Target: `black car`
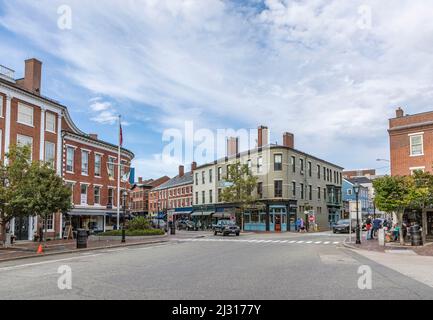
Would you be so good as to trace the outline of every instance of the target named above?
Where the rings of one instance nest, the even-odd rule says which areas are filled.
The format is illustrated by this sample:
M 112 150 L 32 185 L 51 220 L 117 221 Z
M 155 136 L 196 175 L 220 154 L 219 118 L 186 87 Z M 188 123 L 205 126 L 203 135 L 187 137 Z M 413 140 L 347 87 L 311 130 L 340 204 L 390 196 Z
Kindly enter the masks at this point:
M 349 233 L 350 229 L 350 219 L 343 219 L 345 220 L 340 220 L 333 225 L 333 232 L 334 234 L 339 233 Z M 352 220 L 352 222 L 351 226 L 352 232 L 355 232 L 356 226 L 356 221 Z
M 216 236 L 218 233 L 222 233 L 223 236 L 226 236 L 230 234 L 234 234 L 237 236 L 241 235 L 240 234 L 240 227 L 236 225 L 237 224 L 230 220 L 219 220 L 217 224 L 213 226 L 214 235 Z
M 188 220 L 179 220 L 181 221 L 177 221 L 177 229 L 180 230 L 194 231 L 195 229 L 195 225 L 192 221 Z

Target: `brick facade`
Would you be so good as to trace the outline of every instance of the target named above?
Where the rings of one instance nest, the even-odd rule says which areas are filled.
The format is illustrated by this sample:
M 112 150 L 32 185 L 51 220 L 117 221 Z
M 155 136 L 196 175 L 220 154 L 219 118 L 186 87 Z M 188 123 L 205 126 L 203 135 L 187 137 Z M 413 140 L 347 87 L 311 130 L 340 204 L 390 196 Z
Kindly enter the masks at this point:
M 153 189 L 157 187 L 170 180 L 170 177 L 165 176 L 156 180 L 150 179 L 152 180 L 143 181 L 141 177 L 139 180 L 134 186 L 132 186 L 130 195 L 131 199 L 131 212 L 135 215 L 149 215 L 149 203 L 150 205 L 149 196 Z
M 433 171 L 433 111 L 412 115 L 404 115 L 403 111 L 400 107 L 396 112 L 396 117 L 389 120 L 390 153 L 391 169 L 392 175 L 397 175 L 402 176 L 411 174 L 413 170 L 419 169 L 431 172 Z M 411 150 L 411 140 L 413 136 L 420 136 L 422 151 L 416 152 L 418 150 Z
M 70 117 L 67 107 L 41 95 L 41 81 L 42 63 L 34 59 L 26 60 L 25 69 L 25 79 L 15 80 L 8 74 L 0 74 L 0 132 L 1 136 L 0 157 L 3 162 L 10 146 L 17 143 L 18 139 L 32 143 L 32 160 L 46 161 L 46 145 L 55 147 L 51 155 L 54 159 L 54 168 L 73 189 L 73 200 L 74 208 L 70 214 L 75 216 L 82 224 L 84 214 L 91 216 L 98 212 L 104 217 L 104 229 L 106 221 L 105 216 L 117 206 L 116 200 L 117 184 L 117 165 L 114 169 L 115 173 L 114 178 L 108 177 L 107 162 L 109 156 L 117 161 L 117 146 L 98 139 L 93 135 L 87 134 L 79 130 Z M 11 231 L 27 230 L 18 236 L 22 239 L 32 239 L 39 223 L 38 219 L 29 218 L 28 225 L 19 226 L 12 222 Z M 66 218 L 70 221 L 70 217 L 64 217 L 61 213 L 53 214 L 53 227 L 47 235 L 51 238 L 61 237 Z M 66 151 L 68 146 L 74 147 L 74 172 L 66 172 Z M 82 175 L 81 170 L 81 150 L 89 151 L 88 175 Z M 121 161 L 128 169 L 134 156 L 132 152 L 122 148 L 121 153 Z M 95 177 L 95 154 L 101 154 L 101 177 Z M 87 184 L 87 204 L 81 203 L 80 184 Z M 101 192 L 99 204 L 95 203 L 94 192 L 94 187 L 100 187 Z M 108 189 L 113 189 L 113 204 L 108 204 Z M 121 189 L 130 189 L 129 181 L 122 181 Z M 19 120 L 19 108 L 21 108 L 21 119 L 26 119 L 25 123 Z

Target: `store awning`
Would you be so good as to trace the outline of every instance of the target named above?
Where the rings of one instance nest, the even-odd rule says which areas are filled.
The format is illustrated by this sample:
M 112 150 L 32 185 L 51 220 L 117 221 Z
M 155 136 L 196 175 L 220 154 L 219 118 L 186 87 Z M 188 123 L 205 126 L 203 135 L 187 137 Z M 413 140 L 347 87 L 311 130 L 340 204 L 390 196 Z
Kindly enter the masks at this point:
M 88 210 L 74 210 L 72 211 L 67 213 L 67 215 L 72 216 L 106 216 L 110 214 L 104 211 Z
M 232 214 L 228 213 L 220 212 L 216 212 L 218 213 L 213 214 L 213 218 L 231 218 Z
M 192 213 L 192 216 L 209 216 L 215 213 L 214 211 L 194 211 L 196 212 Z
M 191 211 L 182 211 L 178 212 L 174 212 L 173 215 L 189 215 L 193 212 Z

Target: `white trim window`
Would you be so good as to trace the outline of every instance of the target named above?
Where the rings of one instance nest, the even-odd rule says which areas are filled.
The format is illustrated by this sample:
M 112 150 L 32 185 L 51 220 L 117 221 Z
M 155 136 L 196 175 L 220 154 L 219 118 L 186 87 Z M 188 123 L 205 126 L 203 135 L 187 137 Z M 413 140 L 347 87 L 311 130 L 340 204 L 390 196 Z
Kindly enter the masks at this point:
M 100 205 L 101 195 L 101 187 L 99 186 L 94 186 L 94 204 L 96 205 Z
M 55 151 L 56 147 L 55 143 L 54 143 L 47 141 L 45 143 L 45 162 L 49 164 L 52 168 L 55 168 Z
M 88 175 L 89 171 L 89 152 L 84 150 L 82 150 L 81 153 L 81 174 L 84 175 Z
M 21 103 L 19 103 L 18 106 L 18 116 L 17 120 L 19 123 L 31 126 L 35 125 L 34 124 L 34 108 L 30 106 L 25 105 Z
M 99 154 L 95 154 L 95 169 L 94 167 L 95 173 L 95 177 L 101 177 L 102 158 L 103 157 Z
M 66 171 L 69 173 L 74 173 L 74 164 L 75 148 L 71 147 L 67 147 L 66 156 Z
M 420 156 L 424 155 L 423 144 L 423 136 L 422 134 L 418 134 L 416 135 L 411 135 L 409 136 L 410 140 L 410 155 L 413 156 Z
M 54 214 L 49 214 L 48 216 L 47 214 L 46 227 L 48 232 L 53 232 L 54 230 Z M 45 229 L 45 222 L 43 226 Z
M 257 160 L 257 171 L 258 173 L 262 173 L 263 171 L 263 158 L 261 157 L 260 156 Z
M 425 168 L 424 166 L 422 167 L 413 167 L 409 168 L 411 176 L 412 175 L 413 175 L 415 171 L 420 171 L 425 172 Z
M 4 102 L 4 98 L 1 94 L 0 97 L 0 117 L 3 117 L 3 112 Z
M 109 187 L 108 189 L 107 204 L 107 205 L 112 206 L 114 206 L 114 189 Z
M 18 134 L 17 137 L 17 145 L 22 146 L 29 146 L 31 150 L 30 159 L 31 160 L 32 160 L 33 152 L 33 138 L 28 136 Z
M 53 133 L 55 133 L 56 125 L 56 117 L 53 113 L 47 112 L 46 113 L 45 123 L 46 127 L 46 131 Z
M 348 190 L 347 188 L 347 195 L 352 195 L 353 194 L 353 190 L 349 188 Z
M 115 177 L 115 163 L 116 159 L 113 157 L 109 157 L 108 160 L 107 168 L 108 174 L 110 179 L 114 179 Z
M 68 187 L 71 191 L 71 203 L 74 204 L 74 183 L 70 182 L 68 182 L 66 183 L 67 189 Z
M 88 185 L 84 184 L 81 184 L 80 187 L 80 204 L 83 205 L 87 205 L 88 202 L 87 199 Z
M 3 151 L 3 147 L 2 140 L 3 142 L 2 136 L 3 138 L 3 132 L 1 128 L 0 130 L 0 157 L 1 159 L 2 149 Z

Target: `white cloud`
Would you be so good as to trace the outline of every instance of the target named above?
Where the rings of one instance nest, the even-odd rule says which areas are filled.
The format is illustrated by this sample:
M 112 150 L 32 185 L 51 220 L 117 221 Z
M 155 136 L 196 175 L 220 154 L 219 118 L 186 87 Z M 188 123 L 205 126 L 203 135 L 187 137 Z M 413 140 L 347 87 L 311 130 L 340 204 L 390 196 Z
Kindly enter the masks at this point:
M 214 0 L 195 1 L 191 0 L 104 1 L 103 5 L 98 2 L 71 0 L 73 28 L 70 32 L 56 29 L 57 7 L 64 1 L 42 1 L 22 0 L 4 3 L 4 15 L 0 20 L 0 24 L 34 42 L 42 49 L 64 60 L 67 74 L 80 85 L 101 96 L 132 101 L 132 108 L 122 107 L 122 112 L 135 119 L 146 119 L 149 106 L 161 114 L 152 125 L 161 128 L 182 126 L 185 120 L 194 120 L 203 127 L 252 126 L 265 123 L 275 131 L 294 131 L 298 148 L 347 166 L 373 166 L 379 150 L 387 150 L 387 121 L 396 105 L 408 105 L 411 113 L 426 110 L 433 94 L 433 49 L 431 42 L 433 35 L 432 5 L 430 0 L 396 0 L 392 2 L 365 0 L 346 1 L 312 0 L 305 1 L 265 0 L 263 11 L 243 8 L 230 2 Z M 113 121 L 112 109 L 101 99 L 93 102 L 96 122 L 107 123 Z M 371 7 L 372 28 L 359 29 L 360 5 Z

